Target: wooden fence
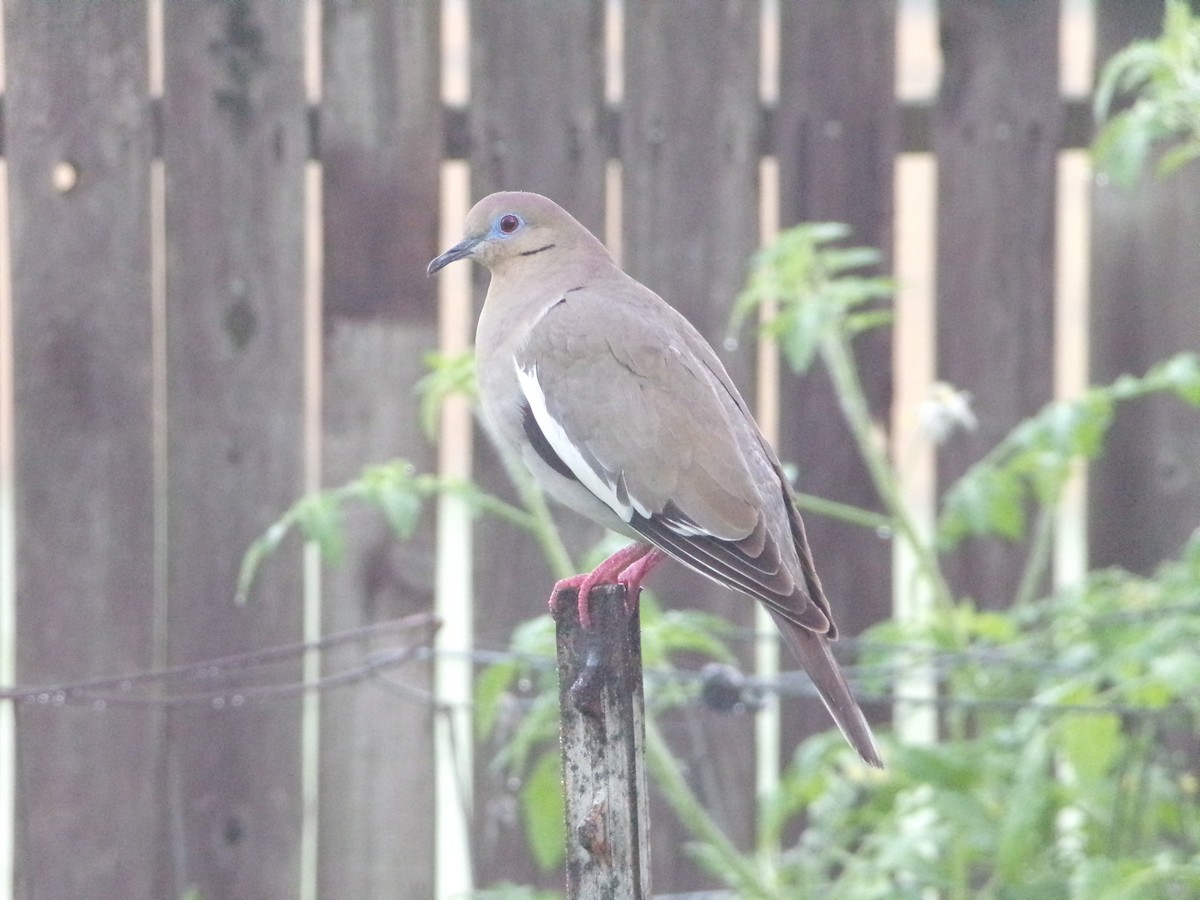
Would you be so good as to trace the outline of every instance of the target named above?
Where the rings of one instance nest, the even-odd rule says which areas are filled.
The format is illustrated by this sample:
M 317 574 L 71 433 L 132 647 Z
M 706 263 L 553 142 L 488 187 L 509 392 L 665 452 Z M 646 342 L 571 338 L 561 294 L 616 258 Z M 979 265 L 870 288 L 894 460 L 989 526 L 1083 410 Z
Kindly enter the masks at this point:
M 923 363 L 880 332 L 860 342 L 864 375 L 882 433 L 915 396 L 893 388 L 922 366 L 972 393 L 981 428 L 939 453 L 943 485 L 1020 419 L 1063 390 L 1063 359 L 1100 382 L 1200 343 L 1200 176 L 1193 170 L 1130 193 L 1098 182 L 1083 188 L 1086 233 L 1062 234 L 1062 151 L 1088 140 L 1086 101 L 1060 91 L 1062 24 L 1079 3 L 946 0 L 940 4 L 941 90 L 922 101 L 896 95 L 897 36 L 928 3 L 717 0 L 470 3 L 468 34 L 456 34 L 465 4 L 430 0 L 4 2 L 4 250 L 0 307 L 0 681 L 51 686 L 276 647 L 433 608 L 436 545 L 433 519 L 403 544 L 373 519 L 352 520 L 341 565 L 320 567 L 295 544 L 269 563 L 249 605 L 231 603 L 237 567 L 247 544 L 306 490 L 343 483 L 366 464 L 401 456 L 432 472 L 440 460 L 417 426 L 413 391 L 426 350 L 467 340 L 461 326 L 439 321 L 438 289 L 423 268 L 459 222 L 438 223 L 447 159 L 469 165 L 471 196 L 514 187 L 547 193 L 618 244 L 625 267 L 680 308 L 719 345 L 763 221 L 841 220 L 888 256 L 887 270 L 910 271 L 892 252 L 914 238 L 896 199 L 914 196 L 931 211 L 933 280 L 936 348 Z M 0 755 L 0 895 L 23 897 L 225 898 L 434 896 L 435 884 L 562 883 L 533 869 L 516 815 L 515 793 L 480 753 L 467 782 L 470 859 L 436 856 L 433 705 L 367 685 L 266 704 L 75 704 L 52 692 L 6 706 Z M 1146 570 L 1176 549 L 1200 518 L 1200 426 L 1167 401 L 1143 401 L 1119 418 L 1108 458 L 1091 471 L 1087 542 L 1092 563 Z M 779 377 L 781 457 L 798 462 L 804 490 L 868 507 L 876 504 L 823 374 Z M 513 625 L 539 613 L 552 579 L 533 542 L 511 526 L 483 519 L 474 524 L 475 617 L 461 626 L 479 648 L 503 649 Z M 700 710 L 665 725 L 717 818 L 744 845 L 753 836 L 754 737 L 745 720 Z M 891 551 L 885 539 L 820 519 L 809 526 L 819 567 L 847 634 L 892 614 Z M 1013 593 L 1016 549 L 969 544 L 953 565 L 956 587 L 994 606 Z M 1095 0 L 1096 59 L 1159 29 L 1160 1 Z M 655 889 L 681 891 L 709 884 L 678 850 L 684 835 L 665 808 L 653 807 Z M 708 609 L 750 628 L 752 608 L 680 571 L 653 584 L 668 603 Z M 1063 242 L 1084 249 L 1090 313 L 1072 320 L 1063 311 Z M 784 708 L 780 755 L 825 718 L 800 702 Z M 759 364 L 752 341 L 724 354 L 732 376 L 752 394 Z M 484 487 L 512 495 L 495 456 L 478 440 L 472 470 Z M 291 684 L 332 671 L 333 656 L 285 661 L 273 674 Z M 936 166 L 934 195 L 896 179 L 911 161 Z M 469 105 L 450 81 L 458 41 L 469 50 Z M 397 674 L 410 689 L 430 690 L 433 669 L 425 662 Z M 579 552 L 599 535 L 572 524 L 567 540 Z

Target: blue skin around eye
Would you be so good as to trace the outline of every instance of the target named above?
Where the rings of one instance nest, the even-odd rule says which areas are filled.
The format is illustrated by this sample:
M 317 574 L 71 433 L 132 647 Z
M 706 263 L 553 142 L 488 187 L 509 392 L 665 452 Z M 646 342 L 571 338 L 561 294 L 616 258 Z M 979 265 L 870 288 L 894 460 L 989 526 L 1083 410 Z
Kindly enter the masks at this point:
M 518 216 L 510 213 L 500 216 L 495 220 L 491 229 L 491 237 L 506 238 L 516 233 L 526 223 Z M 501 221 L 511 215 L 518 220 L 518 226 L 510 232 L 504 232 L 501 228 Z

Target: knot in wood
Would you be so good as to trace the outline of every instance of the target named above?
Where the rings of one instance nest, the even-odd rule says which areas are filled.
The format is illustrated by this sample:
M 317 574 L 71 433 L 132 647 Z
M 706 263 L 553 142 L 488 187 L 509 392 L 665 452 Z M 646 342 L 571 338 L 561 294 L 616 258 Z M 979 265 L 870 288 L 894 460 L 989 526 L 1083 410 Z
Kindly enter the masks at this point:
M 611 854 L 608 842 L 606 822 L 607 803 L 602 797 L 596 797 L 589 811 L 575 831 L 580 844 L 594 859 L 607 863 L 611 862 Z
M 602 695 L 606 677 L 606 668 L 602 662 L 599 653 L 594 649 L 590 649 L 587 654 L 586 661 L 569 690 L 572 703 L 581 714 L 590 719 L 600 721 L 603 717 Z

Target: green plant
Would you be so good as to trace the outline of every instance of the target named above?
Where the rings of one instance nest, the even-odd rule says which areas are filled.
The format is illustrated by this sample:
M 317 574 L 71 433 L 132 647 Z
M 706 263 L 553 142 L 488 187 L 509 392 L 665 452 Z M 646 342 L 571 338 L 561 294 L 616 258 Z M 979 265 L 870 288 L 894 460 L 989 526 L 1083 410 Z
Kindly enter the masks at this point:
M 1054 403 L 1018 426 L 946 492 L 935 537 L 924 536 L 901 499 L 897 475 L 877 441 L 854 361 L 852 340 L 865 330 L 887 324 L 887 282 L 856 274 L 876 259 L 870 250 L 839 248 L 843 227 L 817 224 L 791 230 L 759 255 L 734 317 L 742 323 L 769 298 L 778 314 L 763 325 L 797 369 L 823 361 L 878 493 L 883 514 L 804 499 L 805 505 L 875 529 L 883 523 L 917 561 L 917 581 L 937 602 L 922 621 L 880 623 L 859 641 L 859 684 L 869 696 L 888 697 L 899 677 L 917 667 L 935 676 L 946 736 L 933 746 L 888 746 L 889 769 L 878 773 L 858 761 L 834 732 L 801 743 L 776 792 L 761 803 L 755 848 L 737 848 L 706 811 L 654 724 L 657 713 L 696 704 L 700 681 L 675 665 L 681 653 L 730 663 L 723 623 L 693 613 L 665 612 L 647 594 L 643 600 L 643 653 L 647 682 L 647 753 L 652 781 L 690 832 L 693 858 L 740 897 L 926 897 L 931 890 L 950 898 L 1195 896 L 1200 890 L 1200 820 L 1197 779 L 1186 753 L 1200 738 L 1200 533 L 1151 579 L 1113 570 L 1092 573 L 1084 583 L 1049 598 L 1038 598 L 1051 533 L 1045 526 L 1076 463 L 1099 455 L 1116 407 L 1155 392 L 1200 408 L 1200 356 L 1184 353 L 1066 403 Z M 522 815 L 533 856 L 546 869 L 560 864 L 563 850 L 552 620 L 540 615 L 514 631 L 506 657 L 480 673 L 476 694 L 477 730 L 500 747 L 492 765 L 518 782 Z M 503 516 L 537 534 L 555 571 L 572 569 L 539 495 L 523 487 L 521 508 L 505 504 L 467 484 L 439 480 L 400 462 L 367 470 L 356 482 L 298 503 L 254 545 L 243 568 L 245 588 L 259 562 L 294 527 L 336 555 L 342 504 L 356 500 L 377 506 L 402 536 L 411 532 L 425 498 L 441 491 L 457 491 L 481 512 Z M 1034 535 L 1016 603 L 1006 611 L 985 611 L 954 595 L 942 571 L 942 557 L 967 535 L 1006 540 L 1023 535 L 1032 519 Z M 462 365 L 446 363 L 424 385 L 431 390 L 470 390 Z M 799 818 L 806 824 L 795 846 L 776 850 Z
M 884 778 L 866 780 L 809 757 L 821 747 L 802 747 L 784 780 L 782 813 L 806 812 L 810 825 L 784 870 L 795 888 L 819 896 L 917 896 L 932 887 L 951 897 L 1052 896 L 1089 897 L 1193 896 L 1200 881 L 1200 819 L 1196 811 L 1197 780 L 1188 770 L 1187 741 L 1172 750 L 1168 737 L 1195 736 L 1200 725 L 1200 661 L 1194 651 L 1200 626 L 1200 534 L 1176 561 L 1165 564 L 1152 579 L 1113 570 L 1094 573 L 1082 584 L 1038 604 L 1003 613 L 978 611 L 958 603 L 952 624 L 939 617 L 925 626 L 886 623 L 874 629 L 863 642 L 867 690 L 878 689 L 891 661 L 916 647 L 939 671 L 943 703 L 968 718 L 961 737 L 925 747 L 893 747 Z
M 1160 176 L 1166 176 L 1200 157 L 1200 15 L 1193 13 L 1187 0 L 1167 0 L 1162 33 L 1156 40 L 1137 41 L 1113 56 L 1103 67 L 1094 95 L 1094 112 L 1097 123 L 1103 123 L 1092 148 L 1100 169 L 1120 185 L 1132 185 L 1144 167 L 1147 156 L 1157 145 L 1168 144 L 1156 167 Z M 1119 112 L 1112 112 L 1117 97 L 1128 94 L 1134 96 L 1130 104 Z
M 831 735 L 805 741 L 761 815 L 759 856 L 782 838 L 787 823 L 803 815 L 806 825 L 798 845 L 747 876 L 707 843 L 696 857 L 741 896 L 924 897 L 930 889 L 949 897 L 1065 896 L 1191 896 L 1200 882 L 1200 820 L 1196 813 L 1196 780 L 1183 753 L 1165 751 L 1160 738 L 1173 730 L 1195 743 L 1200 727 L 1200 665 L 1193 650 L 1200 627 L 1200 535 L 1150 580 L 1115 571 L 1095 573 L 1081 586 L 1035 603 L 1053 533 L 1046 526 L 1078 461 L 1098 456 L 1118 404 L 1152 393 L 1170 394 L 1200 407 L 1200 355 L 1182 354 L 1158 364 L 1142 377 L 1126 376 L 1072 401 L 1052 404 L 1019 425 L 945 493 L 934 540 L 923 537 L 901 501 L 896 474 L 876 441 L 850 347 L 857 333 L 888 321 L 877 305 L 884 284 L 855 272 L 875 260 L 868 251 L 837 248 L 845 232 L 832 225 L 793 228 L 759 255 L 734 317 L 741 322 L 768 299 L 779 312 L 763 326 L 798 370 L 822 359 L 895 534 L 918 562 L 918 578 L 936 601 L 932 614 L 919 622 L 882 622 L 860 640 L 860 688 L 885 697 L 900 673 L 919 666 L 935 675 L 946 736 L 934 746 L 892 745 L 883 774 L 862 767 Z M 953 595 L 942 573 L 942 557 L 968 535 L 1011 539 L 1023 536 L 1031 516 L 1037 524 L 1016 603 L 1004 612 L 981 611 Z
M 236 591 L 236 602 L 246 603 L 260 567 L 290 533 L 297 531 L 307 540 L 316 543 L 326 561 L 337 563 L 343 551 L 343 518 L 347 506 L 362 505 L 379 511 L 400 539 L 409 539 L 418 527 L 426 500 L 438 494 L 451 494 L 464 498 L 474 511 L 495 515 L 536 533 L 541 527 L 536 511 L 513 506 L 479 489 L 468 480 L 443 478 L 419 471 L 407 460 L 398 459 L 366 467 L 358 477 L 341 486 L 314 494 L 298 501 L 260 535 L 248 548 L 241 563 Z
M 481 739 L 500 746 L 489 765 L 493 772 L 517 783 L 523 824 L 534 860 L 546 871 L 562 865 L 565 849 L 563 830 L 564 813 L 558 740 L 558 691 L 555 664 L 555 625 L 549 616 L 540 616 L 519 626 L 513 633 L 505 659 L 485 668 L 477 680 L 475 702 L 477 730 Z M 733 664 L 734 656 L 719 636 L 728 629 L 723 621 L 696 611 L 662 609 L 649 592 L 643 592 L 641 600 L 641 638 L 648 719 L 670 709 L 695 706 L 701 684 L 675 669 L 673 661 L 681 654 Z M 596 563 L 603 557 L 600 548 L 594 553 Z M 678 766 L 668 758 L 665 765 Z

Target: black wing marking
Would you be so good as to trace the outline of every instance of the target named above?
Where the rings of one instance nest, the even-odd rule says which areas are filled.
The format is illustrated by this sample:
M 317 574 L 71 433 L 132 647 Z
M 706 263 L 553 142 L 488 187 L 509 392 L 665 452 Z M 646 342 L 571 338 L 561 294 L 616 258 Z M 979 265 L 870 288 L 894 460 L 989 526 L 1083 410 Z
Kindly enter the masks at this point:
M 807 596 L 806 585 L 791 583 L 791 590 L 785 595 L 778 580 L 782 567 L 778 549 L 771 543 L 765 543 L 762 554 L 754 555 L 747 553 L 740 542 L 720 539 L 687 525 L 680 529 L 680 524 L 691 521 L 670 503 L 663 512 L 648 517 L 635 513 L 629 525 L 648 541 L 678 561 L 717 582 L 750 595 L 784 618 L 800 626 L 818 633 L 826 633 L 833 625 L 822 609 Z M 802 602 L 798 611 L 795 602 L 785 602 L 799 593 Z
M 522 407 L 522 424 L 525 435 L 539 457 L 557 473 L 570 480 L 579 481 L 576 475 L 554 450 L 538 423 L 529 403 L 525 403 Z

